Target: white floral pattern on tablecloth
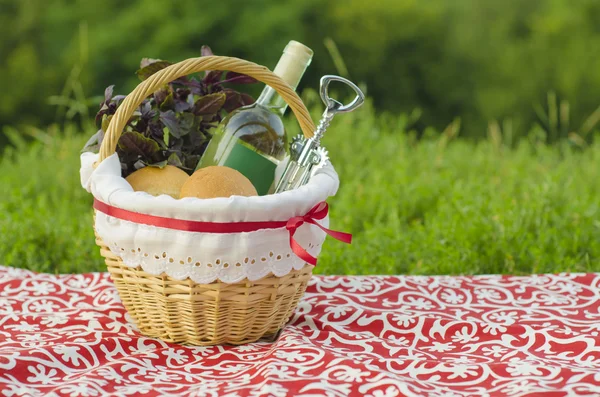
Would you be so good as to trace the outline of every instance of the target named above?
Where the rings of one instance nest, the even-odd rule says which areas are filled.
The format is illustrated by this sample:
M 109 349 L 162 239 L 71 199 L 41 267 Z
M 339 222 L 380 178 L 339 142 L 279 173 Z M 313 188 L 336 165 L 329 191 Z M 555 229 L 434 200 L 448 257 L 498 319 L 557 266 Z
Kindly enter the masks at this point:
M 54 276 L 0 266 L 0 396 L 184 395 L 189 396 L 361 396 L 384 397 L 409 396 L 475 396 L 600 395 L 600 274 L 568 274 L 521 277 L 499 276 L 454 277 L 332 276 L 314 277 L 292 320 L 275 343 L 261 342 L 242 346 L 186 347 L 140 336 L 124 309 L 107 273 Z

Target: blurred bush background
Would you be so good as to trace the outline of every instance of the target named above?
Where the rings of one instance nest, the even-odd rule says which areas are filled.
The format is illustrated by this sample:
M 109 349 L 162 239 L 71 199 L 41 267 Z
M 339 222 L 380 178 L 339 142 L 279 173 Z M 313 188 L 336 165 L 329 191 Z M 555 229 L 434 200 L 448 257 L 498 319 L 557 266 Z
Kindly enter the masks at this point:
M 299 88 L 316 120 L 324 109 L 315 91 L 321 75 L 335 73 L 348 77 L 366 89 L 370 101 L 360 110 L 335 120 L 324 140 L 342 181 L 339 193 L 330 200 L 335 228 L 354 234 L 352 247 L 330 240 L 323 249 L 317 272 L 335 274 L 465 274 L 600 271 L 600 187 L 599 183 L 600 123 L 600 0 L 177 0 L 0 0 L 0 264 L 42 271 L 75 272 L 105 269 L 93 240 L 91 196 L 81 189 L 78 174 L 80 149 L 95 129 L 92 121 L 107 85 L 116 84 L 115 93 L 128 94 L 139 81 L 135 73 L 143 56 L 176 61 L 200 55 L 201 45 L 208 44 L 216 54 L 235 56 L 273 67 L 287 42 L 295 38 L 315 50 L 314 60 Z M 299 133 L 292 116 L 286 118 L 288 134 Z
M 320 76 L 327 73 L 344 74 L 365 85 L 377 111 L 411 112 L 417 109 L 416 129 L 423 131 L 426 125 L 441 129 L 457 118 L 461 120 L 461 136 L 478 138 L 487 135 L 488 125 L 497 125 L 513 137 L 542 132 L 552 141 L 574 132 L 583 138 L 590 137 L 600 114 L 600 2 L 596 0 L 514 0 L 492 1 L 470 0 L 286 0 L 162 1 L 140 0 L 0 0 L 0 85 L 4 92 L 0 99 L 0 125 L 47 125 L 68 114 L 72 119 L 86 114 L 81 103 L 91 104 L 90 113 L 97 111 L 97 102 L 83 99 L 101 95 L 108 84 L 116 84 L 117 93 L 128 93 L 138 81 L 134 73 L 142 57 L 155 57 L 176 61 L 199 55 L 201 45 L 209 44 L 215 53 L 238 56 L 273 67 L 288 40 L 297 39 L 315 49 L 315 58 L 301 87 L 316 87 Z M 49 104 L 68 105 L 62 109 Z

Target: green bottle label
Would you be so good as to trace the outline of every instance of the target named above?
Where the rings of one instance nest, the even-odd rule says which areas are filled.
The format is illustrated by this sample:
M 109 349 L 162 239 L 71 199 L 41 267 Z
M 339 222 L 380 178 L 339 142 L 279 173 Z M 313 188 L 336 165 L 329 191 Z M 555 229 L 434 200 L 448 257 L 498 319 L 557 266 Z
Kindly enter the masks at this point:
M 235 169 L 248 178 L 257 190 L 258 194 L 262 196 L 267 194 L 275 178 L 275 172 L 277 165 L 268 159 L 238 141 L 235 144 L 223 165 Z

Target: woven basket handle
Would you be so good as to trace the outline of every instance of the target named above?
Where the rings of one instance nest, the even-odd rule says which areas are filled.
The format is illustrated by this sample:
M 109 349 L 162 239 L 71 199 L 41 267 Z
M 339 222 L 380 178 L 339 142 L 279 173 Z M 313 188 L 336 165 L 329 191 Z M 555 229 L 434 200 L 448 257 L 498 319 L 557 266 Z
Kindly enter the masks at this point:
M 118 141 L 128 121 L 134 112 L 146 98 L 164 85 L 176 79 L 190 74 L 207 70 L 226 70 L 248 75 L 272 87 L 286 102 L 292 110 L 296 117 L 305 136 L 309 138 L 314 134 L 315 126 L 307 109 L 298 95 L 289 85 L 267 68 L 248 61 L 236 58 L 220 56 L 205 56 L 207 57 L 192 58 L 169 66 L 152 75 L 137 86 L 123 101 L 112 118 L 110 122 L 100 149 L 99 163 L 115 152 Z

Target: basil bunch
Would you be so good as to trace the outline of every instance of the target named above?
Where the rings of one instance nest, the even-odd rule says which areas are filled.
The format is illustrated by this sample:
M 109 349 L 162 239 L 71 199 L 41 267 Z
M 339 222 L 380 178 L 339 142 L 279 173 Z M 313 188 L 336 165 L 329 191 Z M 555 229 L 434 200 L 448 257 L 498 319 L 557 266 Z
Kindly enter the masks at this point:
M 232 72 L 216 71 L 207 71 L 201 78 L 192 76 L 182 77 L 166 85 L 144 100 L 129 120 L 118 143 L 117 151 L 121 164 L 123 178 L 138 169 L 147 166 L 163 167 L 168 164 L 178 167 L 191 174 L 201 157 L 211 137 L 211 130 L 215 128 L 227 114 L 240 107 L 254 103 L 254 98 L 247 94 L 225 87 L 226 84 L 251 84 L 257 81 L 248 76 Z M 114 86 L 108 86 L 105 91 L 105 97 L 96 116 L 96 124 L 99 130 L 86 144 L 83 151 L 97 152 L 112 117 L 126 96 L 114 95 Z M 170 65 L 168 61 L 144 58 L 136 75 L 142 80 Z M 202 56 L 212 55 L 210 47 L 202 46 Z

